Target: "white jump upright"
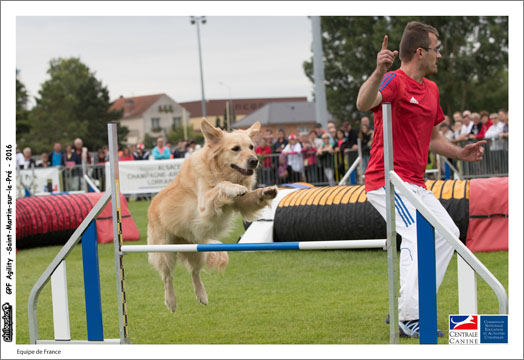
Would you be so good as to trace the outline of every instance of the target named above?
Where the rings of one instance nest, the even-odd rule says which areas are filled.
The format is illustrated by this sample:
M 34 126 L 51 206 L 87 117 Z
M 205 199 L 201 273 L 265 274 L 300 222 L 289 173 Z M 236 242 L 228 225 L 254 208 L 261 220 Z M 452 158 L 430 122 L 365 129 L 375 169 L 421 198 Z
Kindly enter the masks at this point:
M 459 287 L 459 310 L 468 312 L 476 309 L 476 287 L 475 272 L 490 286 L 497 296 L 500 314 L 507 314 L 507 294 L 503 286 L 496 278 L 464 244 L 448 229 L 439 220 L 417 195 L 411 192 L 409 188 L 393 170 L 393 151 L 391 107 L 391 103 L 384 103 L 382 108 L 383 112 L 385 174 L 387 197 L 387 205 L 388 265 L 390 305 L 390 342 L 394 342 L 393 330 L 397 331 L 398 323 L 398 310 L 396 306 L 397 282 L 395 250 L 388 246 L 396 243 L 394 216 L 393 199 L 395 189 L 409 201 L 417 210 L 417 229 L 419 256 L 418 260 L 419 272 L 420 343 L 436 343 L 436 285 L 428 286 L 420 281 L 425 278 L 425 282 L 432 281 L 435 285 L 434 230 L 439 231 L 440 235 L 454 248 L 458 255 Z M 426 252 L 428 240 L 433 240 L 433 252 Z M 433 227 L 430 231 L 420 231 L 418 227 L 428 227 Z M 426 326 L 429 322 L 435 329 L 430 329 Z M 425 247 L 425 251 L 421 254 L 420 249 Z M 432 275 L 432 279 L 427 278 L 428 273 Z M 428 309 L 428 301 L 432 302 Z M 420 233 L 426 233 L 422 238 Z M 425 240 L 425 245 L 420 243 Z M 432 235 L 434 239 L 429 239 Z

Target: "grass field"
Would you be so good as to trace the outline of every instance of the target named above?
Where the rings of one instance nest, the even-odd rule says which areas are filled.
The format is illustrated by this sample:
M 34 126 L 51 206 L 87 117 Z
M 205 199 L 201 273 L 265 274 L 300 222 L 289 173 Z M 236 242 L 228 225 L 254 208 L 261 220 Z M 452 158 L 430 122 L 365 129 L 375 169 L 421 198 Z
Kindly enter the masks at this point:
M 387 256 L 384 250 L 339 250 L 334 251 L 296 251 L 247 253 L 229 252 L 230 264 L 224 274 L 211 271 L 204 272 L 202 276 L 209 298 L 209 305 L 203 306 L 195 298 L 189 273 L 181 265 L 177 265 L 174 278 L 178 305 L 176 314 L 169 313 L 163 302 L 163 285 L 157 273 L 147 261 L 147 254 L 131 254 L 124 257 L 130 340 L 136 344 L 389 344 L 389 327 L 383 322 L 388 310 Z M 32 286 L 57 253 L 61 247 L 46 247 L 19 251 L 17 255 L 17 344 L 29 343 L 27 317 L 27 300 Z M 105 338 L 119 338 L 113 244 L 99 245 L 100 274 Z M 81 256 L 81 247 L 79 244 L 67 259 L 69 306 L 72 339 L 87 339 Z M 456 256 L 454 255 L 438 295 L 438 326 L 446 335 L 438 342 L 446 344 L 448 340 L 448 314 L 458 313 Z M 41 339 L 53 339 L 53 331 L 50 283 L 41 292 L 38 304 L 39 335 Z M 480 259 L 508 290 L 508 252 L 477 253 Z M 498 301 L 490 288 L 479 277 L 478 284 L 478 314 L 498 314 Z M 129 207 L 142 238 L 133 244 L 146 244 L 147 209 L 150 203 L 130 201 Z M 243 231 L 242 223 L 238 218 L 233 233 L 223 242 L 236 242 Z M 417 340 L 401 339 L 402 344 L 415 344 Z

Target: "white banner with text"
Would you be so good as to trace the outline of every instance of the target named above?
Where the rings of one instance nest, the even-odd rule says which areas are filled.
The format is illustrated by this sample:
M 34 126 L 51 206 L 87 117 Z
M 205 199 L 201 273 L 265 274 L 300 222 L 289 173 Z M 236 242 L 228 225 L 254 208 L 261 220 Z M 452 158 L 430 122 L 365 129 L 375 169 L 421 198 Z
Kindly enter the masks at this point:
M 119 161 L 120 192 L 124 194 L 132 194 L 157 193 L 167 186 L 177 175 L 184 160 L 185 159 L 173 159 L 169 160 L 133 161 Z M 106 191 L 110 191 L 111 185 L 109 162 L 108 162 L 105 169 L 106 181 Z

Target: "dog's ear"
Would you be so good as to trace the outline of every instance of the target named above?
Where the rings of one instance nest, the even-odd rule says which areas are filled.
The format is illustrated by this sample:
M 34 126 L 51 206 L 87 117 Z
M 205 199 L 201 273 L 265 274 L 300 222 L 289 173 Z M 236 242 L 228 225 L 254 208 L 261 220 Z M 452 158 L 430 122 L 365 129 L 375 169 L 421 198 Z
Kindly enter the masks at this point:
M 247 130 L 248 135 L 252 138 L 257 135 L 260 130 L 261 126 L 259 122 L 257 121 L 249 128 Z
M 211 143 L 220 140 L 223 136 L 223 131 L 219 129 L 212 126 L 206 119 L 207 118 L 202 118 L 201 123 L 201 130 L 207 141 Z

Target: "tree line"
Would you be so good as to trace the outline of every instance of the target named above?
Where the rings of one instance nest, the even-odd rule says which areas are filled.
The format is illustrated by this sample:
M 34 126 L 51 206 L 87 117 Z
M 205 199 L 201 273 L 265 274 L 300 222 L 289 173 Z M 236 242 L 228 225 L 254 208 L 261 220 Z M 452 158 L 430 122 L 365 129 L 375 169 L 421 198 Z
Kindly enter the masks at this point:
M 322 42 L 324 61 L 326 93 L 328 110 L 339 121 L 349 121 L 354 123 L 363 116 L 372 114 L 359 112 L 356 108 L 356 100 L 359 88 L 376 67 L 376 56 L 380 49 L 384 35 L 388 34 L 390 50 L 398 50 L 402 33 L 406 24 L 410 21 L 417 21 L 434 26 L 439 32 L 442 45 L 442 58 L 438 62 L 439 73 L 429 78 L 439 85 L 441 105 L 444 113 L 451 116 L 453 112 L 468 109 L 475 111 L 485 110 L 495 112 L 502 108 L 508 109 L 508 17 L 500 16 L 429 16 L 411 17 L 405 16 L 391 17 L 371 16 L 321 17 Z M 303 64 L 305 73 L 313 83 L 313 58 Z M 391 68 L 393 70 L 400 67 L 398 56 Z

